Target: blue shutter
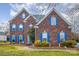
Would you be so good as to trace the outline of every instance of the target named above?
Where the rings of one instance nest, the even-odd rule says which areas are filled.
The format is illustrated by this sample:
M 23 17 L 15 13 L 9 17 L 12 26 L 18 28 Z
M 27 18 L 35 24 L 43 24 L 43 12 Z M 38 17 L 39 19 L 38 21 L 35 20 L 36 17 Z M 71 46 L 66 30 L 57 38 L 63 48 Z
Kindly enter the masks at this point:
M 20 43 L 20 38 L 18 34 L 18 43 Z
M 42 43 L 42 33 L 40 33 L 40 40 Z
M 58 27 L 58 17 L 56 15 L 56 27 Z
M 15 38 L 14 42 L 16 42 L 17 36 L 15 34 Z
M 67 40 L 67 33 L 65 31 L 65 40 Z
M 17 37 L 15 36 L 14 42 L 16 42 Z
M 12 25 L 10 23 L 10 29 L 12 32 Z
M 14 35 L 14 41 L 15 43 L 15 38 L 16 38 Z
M 60 33 L 59 31 L 57 36 L 58 44 L 60 44 Z
M 47 39 L 50 44 L 50 36 L 48 31 L 47 35 Z
M 22 43 L 24 43 L 24 34 L 22 37 Z
M 49 19 L 49 23 L 51 26 L 51 21 L 52 17 L 50 17 Z

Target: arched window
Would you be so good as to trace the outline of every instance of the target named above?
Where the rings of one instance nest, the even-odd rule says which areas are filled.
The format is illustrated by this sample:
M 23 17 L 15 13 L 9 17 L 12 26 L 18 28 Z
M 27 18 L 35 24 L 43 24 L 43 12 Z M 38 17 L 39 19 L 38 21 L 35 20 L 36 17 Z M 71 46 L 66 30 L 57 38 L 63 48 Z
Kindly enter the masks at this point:
M 19 31 L 23 31 L 24 29 L 24 25 L 23 24 L 19 24 Z
M 16 24 L 12 24 L 11 29 L 12 27 L 12 31 L 16 31 Z
M 24 20 L 26 16 L 25 13 L 22 13 L 22 17 Z

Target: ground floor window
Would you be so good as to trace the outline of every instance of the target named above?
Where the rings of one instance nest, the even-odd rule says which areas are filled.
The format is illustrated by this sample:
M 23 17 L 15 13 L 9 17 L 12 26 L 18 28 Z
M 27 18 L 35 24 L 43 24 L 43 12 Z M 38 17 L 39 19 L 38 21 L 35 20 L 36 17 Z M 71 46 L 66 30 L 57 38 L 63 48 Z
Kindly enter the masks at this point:
M 60 34 L 60 39 L 61 41 L 65 41 L 65 32 L 61 31 Z
M 40 34 L 40 38 L 41 42 L 45 40 L 46 39 L 49 43 L 50 41 L 50 37 L 49 32 L 43 31 L 45 32 L 41 32 Z
M 47 39 L 47 32 L 43 32 L 42 35 L 43 40 L 42 41 L 45 39 Z
M 59 32 L 58 33 L 58 43 L 65 41 L 67 38 L 67 33 L 63 31 Z

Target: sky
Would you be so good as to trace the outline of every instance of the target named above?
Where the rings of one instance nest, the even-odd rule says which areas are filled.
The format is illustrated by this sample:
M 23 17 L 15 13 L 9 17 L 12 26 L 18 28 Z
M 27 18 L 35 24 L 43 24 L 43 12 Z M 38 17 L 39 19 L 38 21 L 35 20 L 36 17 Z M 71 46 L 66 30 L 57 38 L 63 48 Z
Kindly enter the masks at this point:
M 5 3 L 6 4 L 0 3 L 0 23 L 5 22 L 10 19 L 10 10 L 11 6 L 10 5 Z
M 31 11 L 32 14 L 32 10 L 33 11 L 37 11 L 33 13 L 34 14 L 38 12 L 41 13 L 38 11 L 42 11 L 41 10 L 37 10 L 38 8 L 37 9 L 36 4 L 31 3 L 33 4 L 29 3 L 31 4 L 13 4 L 9 3 L 11 4 L 5 3 L 0 3 L 0 23 L 4 23 L 7 22 L 15 16 L 22 7 L 26 7 L 29 11 Z M 43 8 L 41 7 L 40 7 L 41 9 Z M 43 9 L 45 9 L 44 7 Z
M 28 11 L 32 14 L 45 14 L 49 9 L 50 11 L 50 8 L 54 5 L 50 4 L 42 4 L 44 3 L 40 4 L 41 3 L 37 4 L 33 3 L 26 4 L 22 3 L 18 4 L 17 3 L 15 4 L 9 3 L 11 4 L 7 3 L 0 3 L 0 23 L 4 23 L 7 22 L 13 18 L 18 12 L 22 7 L 26 7 L 27 8 L 27 12 Z M 70 9 L 74 7 L 74 4 L 58 4 L 57 8 L 56 6 L 57 10 L 59 10 L 60 12 L 64 12 L 68 9 Z

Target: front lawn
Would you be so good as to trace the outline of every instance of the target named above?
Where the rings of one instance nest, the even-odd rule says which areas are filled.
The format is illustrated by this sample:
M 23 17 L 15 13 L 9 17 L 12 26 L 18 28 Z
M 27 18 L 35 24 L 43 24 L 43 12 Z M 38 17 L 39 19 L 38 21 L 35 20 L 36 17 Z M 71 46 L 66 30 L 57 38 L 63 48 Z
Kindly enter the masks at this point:
M 78 51 L 79 52 L 78 50 L 77 53 L 72 53 L 65 51 L 60 51 L 50 50 L 52 51 L 46 50 L 48 51 L 44 50 L 38 50 L 38 49 L 35 51 L 36 50 L 24 49 L 23 46 L 0 46 L 0 56 L 78 56 L 79 55 Z M 73 52 L 72 50 L 71 52 Z M 24 47 L 25 47 L 25 46 L 24 45 Z

